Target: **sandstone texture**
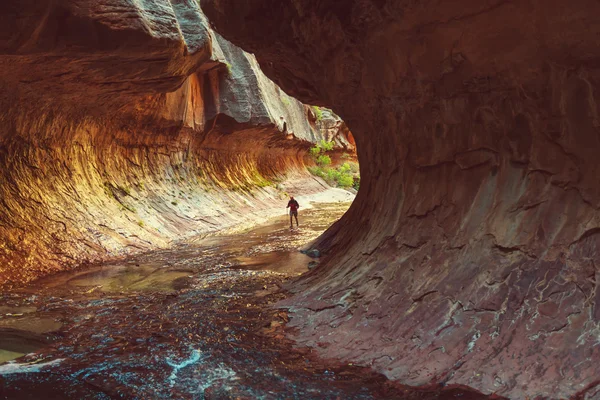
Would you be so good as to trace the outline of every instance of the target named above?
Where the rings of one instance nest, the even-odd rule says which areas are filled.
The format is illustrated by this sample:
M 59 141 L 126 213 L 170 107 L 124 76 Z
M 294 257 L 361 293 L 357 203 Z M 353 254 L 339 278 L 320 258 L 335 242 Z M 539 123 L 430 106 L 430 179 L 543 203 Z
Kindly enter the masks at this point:
M 244 221 L 258 221 L 275 208 L 284 209 L 286 191 L 307 194 L 323 187 L 305 172 L 304 158 L 307 149 L 324 135 L 310 120 L 306 106 L 285 94 L 261 72 L 255 57 L 234 46 L 208 28 L 207 21 L 195 0 L 128 1 L 124 0 L 62 0 L 50 2 L 11 0 L 0 3 L 0 168 L 0 286 L 9 287 L 78 264 L 166 246 L 184 237 L 213 232 Z
M 593 1 L 525 1 L 291 0 L 202 0 L 202 6 L 217 30 L 232 42 L 255 54 L 264 72 L 289 93 L 308 103 L 330 107 L 342 117 L 355 136 L 361 166 L 361 190 L 347 214 L 314 245 L 322 252 L 321 263 L 296 285 L 297 295 L 283 304 L 290 309 L 297 342 L 317 348 L 320 354 L 374 367 L 390 378 L 411 385 L 459 384 L 513 398 L 598 398 L 600 394 L 600 222 L 600 109 L 598 100 L 600 85 L 600 3 Z
M 333 141 L 337 151 L 348 150 L 355 154 L 356 150 L 356 145 L 351 132 L 345 122 L 337 115 L 329 109 L 315 106 L 309 107 L 307 105 L 307 114 L 310 122 L 319 133 L 323 136 L 325 141 Z

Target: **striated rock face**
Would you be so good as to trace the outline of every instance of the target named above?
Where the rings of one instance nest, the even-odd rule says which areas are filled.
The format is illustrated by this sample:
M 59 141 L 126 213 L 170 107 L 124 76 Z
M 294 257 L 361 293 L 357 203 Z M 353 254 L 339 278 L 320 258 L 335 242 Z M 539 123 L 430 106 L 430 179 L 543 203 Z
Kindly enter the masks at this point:
M 322 133 L 311 125 L 303 104 L 288 96 L 262 74 L 254 57 L 240 50 L 210 30 L 196 0 L 157 0 L 150 2 L 71 0 L 48 2 L 10 0 L 0 4 L 0 169 L 0 287 L 20 284 L 47 273 L 85 262 L 167 245 L 174 240 L 227 227 L 236 223 L 261 218 L 276 205 L 281 208 L 283 191 L 296 189 L 283 181 L 289 176 L 303 186 L 304 193 L 321 187 L 305 173 L 304 155 L 312 142 L 322 139 Z
M 333 141 L 337 149 L 343 149 L 356 153 L 356 145 L 351 132 L 343 120 L 329 109 L 313 106 L 311 107 L 307 107 L 307 114 L 311 123 L 317 131 L 321 133 L 326 141 Z
M 308 0 L 278 1 L 202 0 L 205 12 L 224 36 L 257 56 L 264 71 L 288 92 L 306 102 L 330 107 L 345 120 L 356 139 L 361 166 L 361 189 L 349 212 L 322 237 L 317 245 L 327 259 L 298 284 L 296 297 L 288 301 L 299 343 L 316 347 L 322 354 L 372 366 L 394 380 L 413 385 L 462 384 L 513 398 L 544 396 L 560 399 L 578 394 L 592 398 L 600 393 L 600 290 L 596 289 L 600 278 L 600 127 L 598 94 L 600 83 L 599 3 L 591 1 L 494 1 Z

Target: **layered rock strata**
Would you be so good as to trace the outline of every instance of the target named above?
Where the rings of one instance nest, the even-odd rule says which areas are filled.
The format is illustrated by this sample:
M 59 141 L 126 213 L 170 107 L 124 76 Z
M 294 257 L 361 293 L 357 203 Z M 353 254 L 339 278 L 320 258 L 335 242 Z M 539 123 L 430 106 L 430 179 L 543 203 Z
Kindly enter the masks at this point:
M 304 154 L 311 144 L 324 136 L 310 125 L 304 105 L 288 96 L 262 74 L 254 57 L 240 50 L 210 30 L 196 0 L 182 0 L 142 2 L 81 0 L 46 2 L 14 0 L 0 4 L 0 104 L 0 195 L 0 286 L 8 287 L 81 263 L 168 245 L 174 240 L 225 228 L 241 221 L 257 220 L 276 205 L 280 206 L 284 192 L 295 189 L 284 181 L 291 177 L 308 192 L 322 188 L 305 173 Z
M 390 378 L 412 385 L 462 384 L 513 398 L 537 397 L 563 398 L 577 395 L 591 399 L 599 395 L 600 269 L 600 126 L 598 96 L 600 81 L 599 3 L 588 1 L 486 1 L 310 0 L 278 1 L 202 0 L 206 13 L 222 35 L 256 55 L 265 73 L 289 93 L 306 102 L 330 107 L 344 119 L 354 134 L 361 163 L 361 189 L 349 212 L 323 236 L 317 246 L 327 258 L 297 285 L 297 295 L 285 303 L 291 310 L 298 343 L 314 346 L 323 356 L 341 358 L 378 369 Z
M 337 115 L 329 109 L 315 106 L 309 107 L 307 105 L 307 114 L 310 122 L 318 132 L 320 132 L 324 138 L 323 140 L 330 142 L 334 142 L 336 150 L 354 153 L 356 152 L 356 145 L 351 132 L 345 122 Z

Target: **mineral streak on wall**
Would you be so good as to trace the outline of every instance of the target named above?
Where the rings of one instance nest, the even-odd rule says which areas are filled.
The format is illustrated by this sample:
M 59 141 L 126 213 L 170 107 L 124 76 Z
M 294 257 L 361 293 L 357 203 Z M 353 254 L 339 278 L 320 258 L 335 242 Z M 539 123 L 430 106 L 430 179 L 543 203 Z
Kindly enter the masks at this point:
M 7 0 L 0 3 L 0 203 L 0 286 L 9 287 L 79 263 L 168 245 L 172 240 L 222 229 L 242 220 L 260 218 L 261 212 L 281 202 L 275 183 L 288 177 L 305 178 L 304 155 L 308 147 L 322 136 L 307 117 L 307 107 L 285 94 L 262 74 L 254 57 L 240 50 L 210 30 L 196 0 L 157 0 L 149 2 L 74 0 L 69 1 Z M 336 139 L 339 146 L 347 144 L 341 135 Z
M 346 121 L 356 140 L 361 167 L 361 189 L 349 212 L 323 236 L 317 246 L 326 253 L 326 260 L 299 284 L 297 295 L 285 303 L 291 309 L 298 342 L 317 348 L 323 356 L 341 358 L 376 368 L 391 378 L 410 385 L 463 384 L 514 398 L 600 396 L 600 189 L 600 40 L 600 3 L 589 0 L 553 1 L 333 0 L 202 0 L 203 9 L 222 35 L 256 55 L 266 74 L 289 93 L 306 102 L 330 107 Z

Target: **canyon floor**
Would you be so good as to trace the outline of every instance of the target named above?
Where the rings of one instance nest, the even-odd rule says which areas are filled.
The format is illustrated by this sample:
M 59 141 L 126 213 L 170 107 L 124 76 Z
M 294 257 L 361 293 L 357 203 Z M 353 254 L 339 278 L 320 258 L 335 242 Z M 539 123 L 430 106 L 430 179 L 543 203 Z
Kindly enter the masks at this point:
M 186 241 L 166 250 L 158 250 L 114 262 L 84 267 L 38 280 L 26 287 L 0 294 L 0 399 L 50 399 L 173 398 L 216 399 L 353 399 L 404 398 L 410 399 L 451 398 L 472 399 L 485 397 L 459 388 L 431 388 L 419 390 L 395 385 L 369 368 L 320 359 L 309 348 L 297 348 L 285 335 L 286 311 L 272 306 L 288 295 L 286 284 L 308 270 L 308 264 L 315 260 L 298 251 L 312 241 L 345 212 L 350 202 L 314 203 L 312 208 L 300 210 L 300 229 L 289 230 L 287 216 L 282 215 L 254 228 L 225 235 Z

